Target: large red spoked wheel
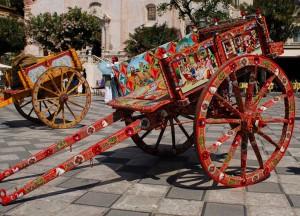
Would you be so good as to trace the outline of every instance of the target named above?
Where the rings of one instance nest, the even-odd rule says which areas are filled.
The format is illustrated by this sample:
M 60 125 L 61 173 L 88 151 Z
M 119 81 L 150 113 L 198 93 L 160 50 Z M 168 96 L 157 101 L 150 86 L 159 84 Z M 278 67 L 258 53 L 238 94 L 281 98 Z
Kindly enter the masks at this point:
M 268 58 L 261 56 L 248 55 L 237 57 L 222 67 L 211 79 L 203 92 L 197 106 L 197 113 L 195 123 L 195 133 L 196 145 L 200 161 L 203 168 L 213 180 L 224 185 L 232 187 L 244 186 L 257 183 L 269 177 L 270 173 L 280 161 L 287 149 L 291 139 L 294 125 L 295 113 L 295 104 L 292 86 L 284 72 L 278 65 Z M 208 141 L 207 139 L 212 133 L 215 141 Z M 277 92 L 271 94 L 269 91 L 271 86 Z M 248 87 L 243 91 L 239 88 L 244 85 Z M 261 81 L 259 79 L 263 74 L 265 78 Z M 225 132 L 220 128 L 227 128 Z M 222 131 L 217 135 L 218 130 Z

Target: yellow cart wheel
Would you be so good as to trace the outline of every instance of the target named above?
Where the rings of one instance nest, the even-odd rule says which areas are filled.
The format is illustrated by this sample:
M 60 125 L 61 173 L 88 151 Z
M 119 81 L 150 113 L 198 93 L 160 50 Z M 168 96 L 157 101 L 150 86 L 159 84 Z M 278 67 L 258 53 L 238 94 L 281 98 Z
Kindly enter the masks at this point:
M 91 103 L 91 91 L 88 83 L 81 73 L 74 69 L 69 67 L 54 67 L 49 69 L 39 77 L 33 89 L 33 103 L 34 109 L 39 119 L 51 128 L 69 128 L 74 126 L 80 122 L 84 118 L 88 111 Z M 86 92 L 82 92 L 84 88 Z

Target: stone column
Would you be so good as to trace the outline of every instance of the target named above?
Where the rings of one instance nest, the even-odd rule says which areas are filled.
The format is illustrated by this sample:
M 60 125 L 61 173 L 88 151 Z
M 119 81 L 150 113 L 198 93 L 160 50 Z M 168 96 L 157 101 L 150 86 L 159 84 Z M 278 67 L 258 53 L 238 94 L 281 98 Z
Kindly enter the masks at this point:
M 31 8 L 34 3 L 34 0 L 24 0 L 24 19 L 26 20 L 30 17 L 31 13 Z

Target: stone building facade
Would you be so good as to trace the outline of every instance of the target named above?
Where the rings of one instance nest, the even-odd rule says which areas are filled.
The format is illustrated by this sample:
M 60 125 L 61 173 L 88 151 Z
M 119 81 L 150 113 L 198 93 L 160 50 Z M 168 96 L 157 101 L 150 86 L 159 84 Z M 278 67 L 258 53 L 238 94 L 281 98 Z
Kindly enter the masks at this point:
M 90 0 L 33 0 L 25 0 L 25 19 L 32 15 L 37 15 L 46 12 L 53 12 L 62 13 L 68 11 L 68 7 L 79 7 L 105 20 L 105 24 L 102 28 L 102 51 L 104 55 L 124 55 L 124 43 L 129 37 L 129 33 L 134 32 L 134 29 L 142 25 L 151 26 L 156 23 L 163 24 L 165 21 L 169 27 L 174 27 L 180 30 L 181 34 L 184 34 L 185 26 L 184 22 L 178 19 L 177 11 L 172 11 L 168 12 L 162 16 L 158 16 L 156 9 L 156 6 L 160 3 L 167 1 L 165 0 Z M 33 45 L 27 47 L 25 51 L 38 55 L 42 53 L 38 46 Z

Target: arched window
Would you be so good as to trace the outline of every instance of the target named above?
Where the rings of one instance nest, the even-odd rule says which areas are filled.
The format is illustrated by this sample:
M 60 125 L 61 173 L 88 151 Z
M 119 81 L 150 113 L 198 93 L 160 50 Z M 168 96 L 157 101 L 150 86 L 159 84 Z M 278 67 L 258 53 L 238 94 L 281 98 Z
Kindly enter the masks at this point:
M 92 2 L 91 4 L 90 2 L 89 8 L 92 7 L 98 7 L 96 6 L 101 7 L 101 3 L 97 2 Z
M 147 10 L 147 17 L 148 21 L 155 21 L 156 19 L 156 8 L 155 4 L 149 4 L 146 6 Z

